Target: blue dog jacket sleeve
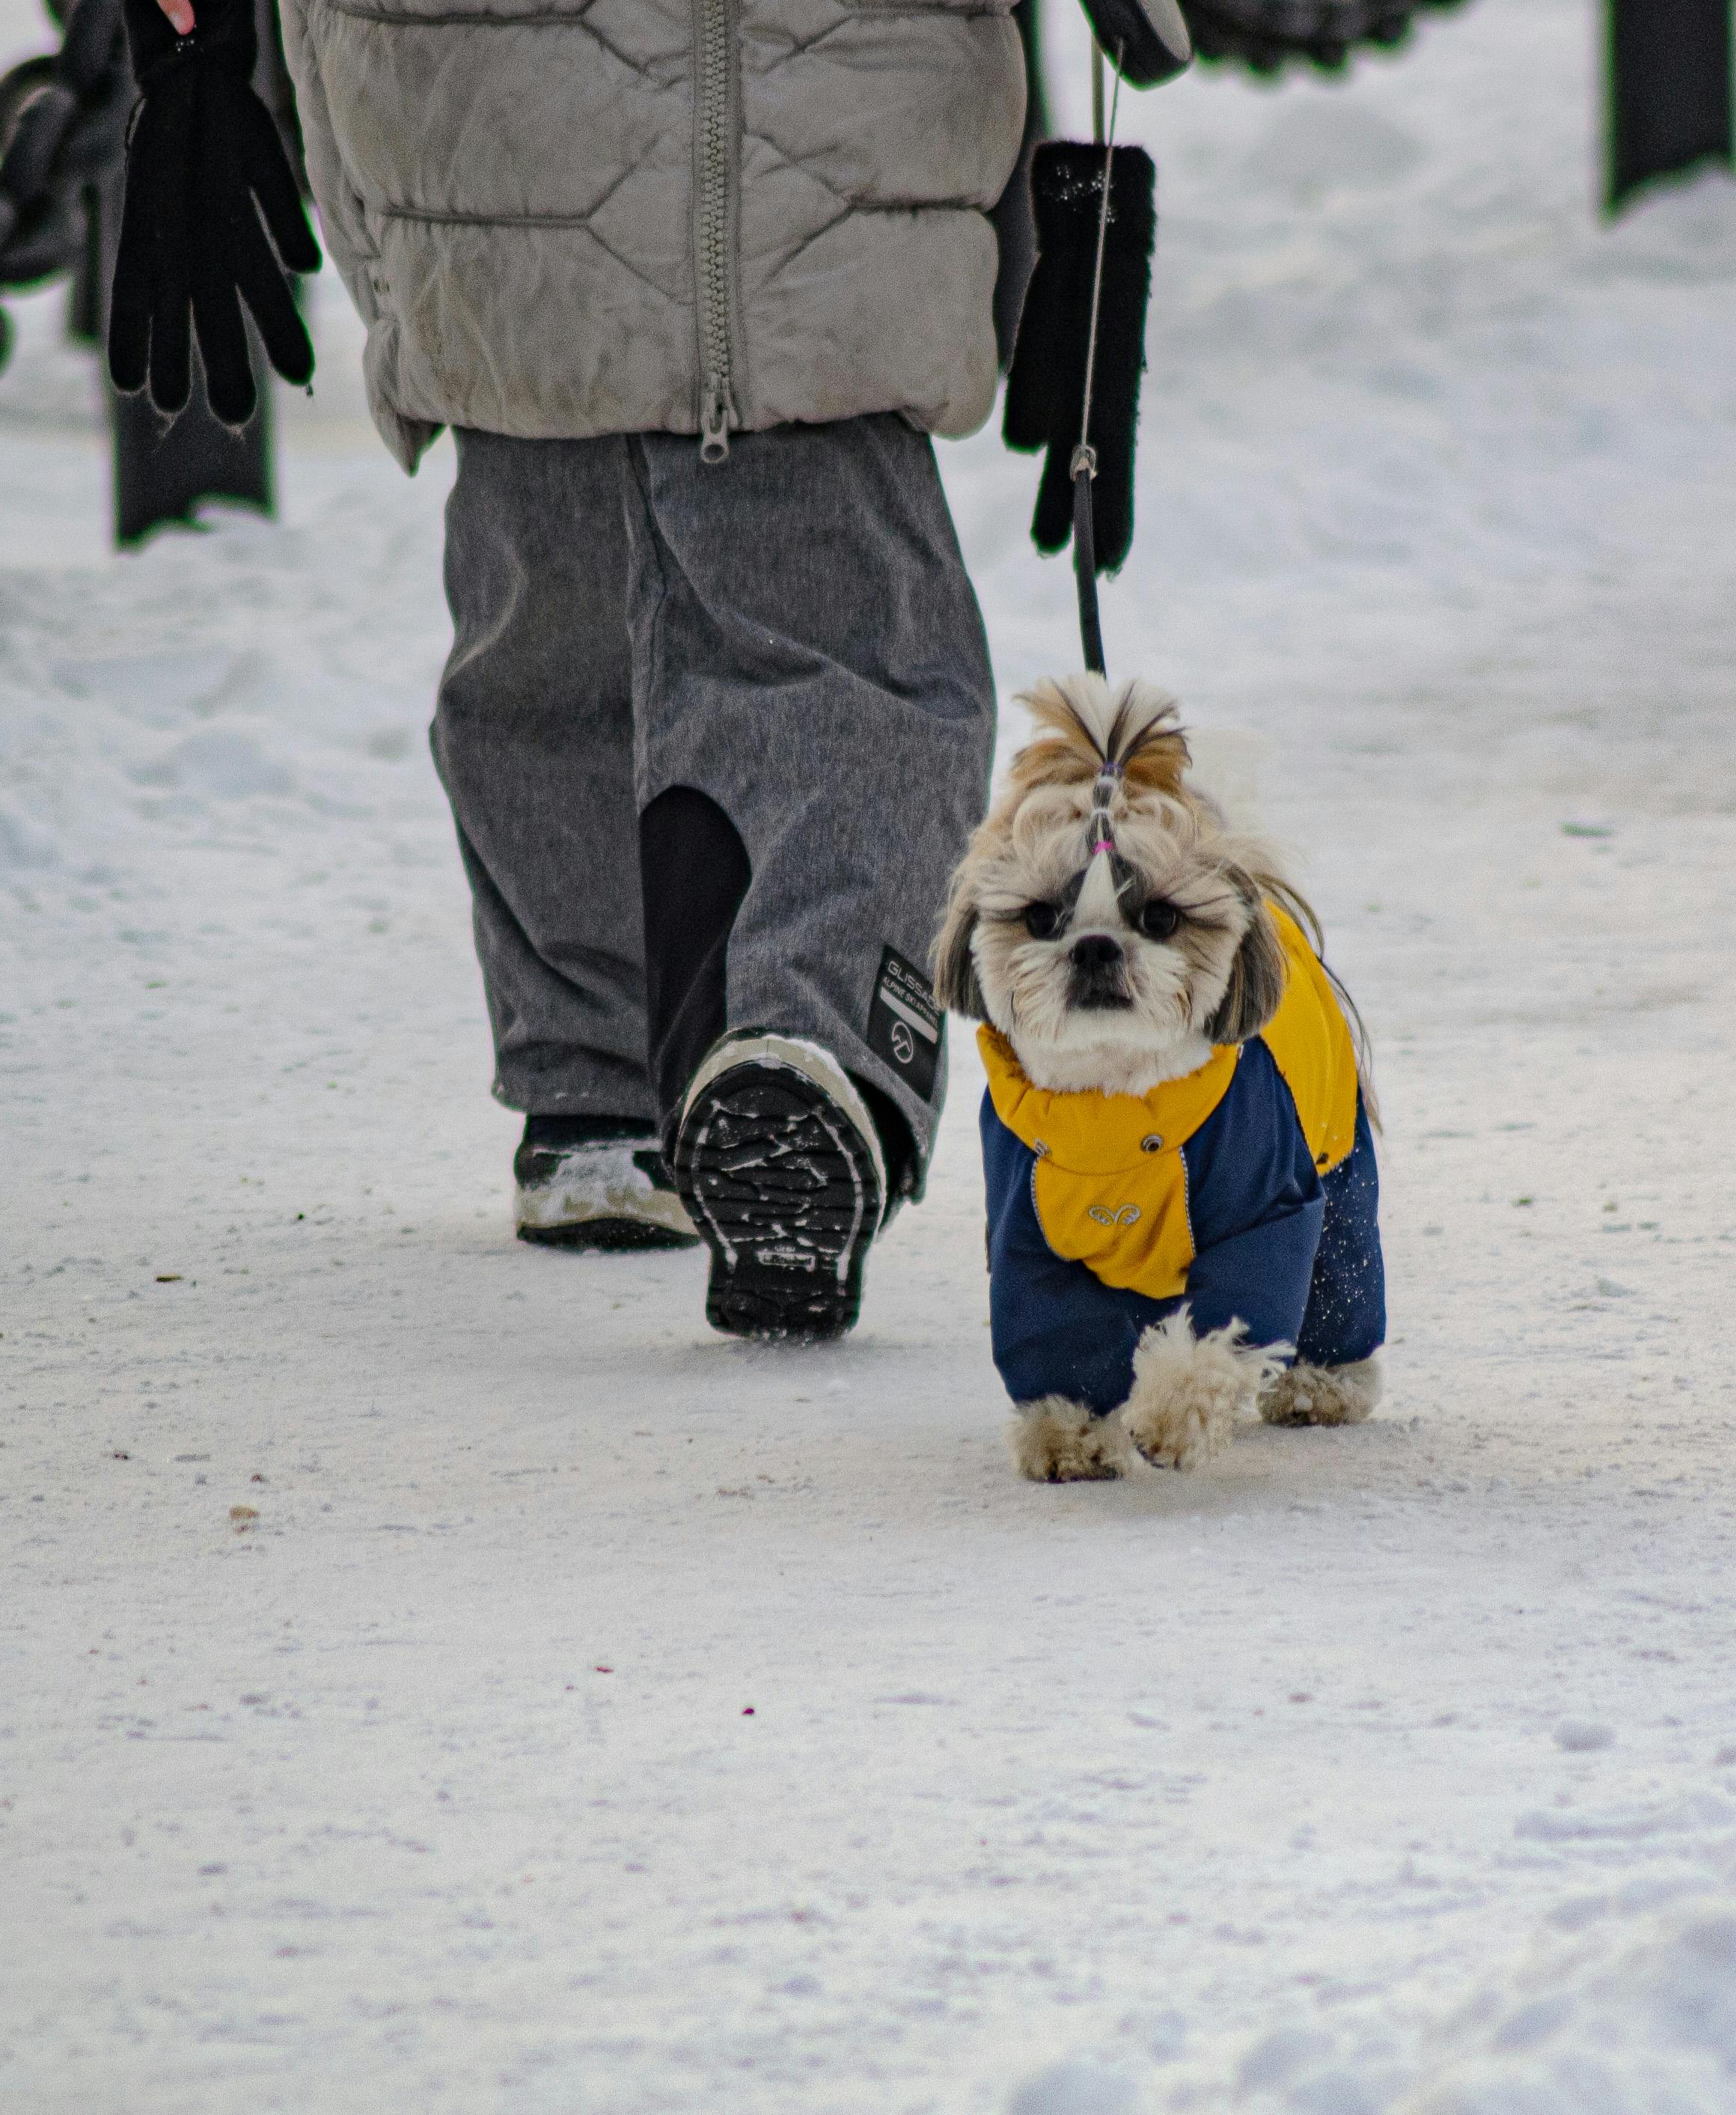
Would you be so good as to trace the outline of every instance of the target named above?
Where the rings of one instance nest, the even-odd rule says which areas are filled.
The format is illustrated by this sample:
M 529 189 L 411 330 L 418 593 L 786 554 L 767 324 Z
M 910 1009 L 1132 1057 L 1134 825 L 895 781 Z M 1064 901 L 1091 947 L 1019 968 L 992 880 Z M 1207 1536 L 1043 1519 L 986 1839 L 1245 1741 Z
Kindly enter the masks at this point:
M 1326 1211 L 1305 1317 L 1297 1342 L 1299 1356 L 1311 1365 L 1336 1365 L 1366 1360 L 1384 1342 L 1386 1332 L 1384 1264 L 1378 1227 L 1379 1184 L 1372 1136 L 1366 1109 L 1358 1103 L 1355 1145 L 1350 1156 L 1322 1179 Z
M 1299 1343 L 1325 1213 L 1324 1194 L 1287 1086 L 1264 1044 L 1256 1040 L 1245 1047 L 1235 1079 L 1218 1108 L 1182 1149 L 1188 1170 L 1189 1218 L 1196 1248 L 1186 1287 L 1194 1332 L 1201 1336 L 1239 1319 L 1246 1324 L 1250 1344 Z
M 1125 1402 L 1131 1386 L 1133 1354 L 1145 1328 L 1179 1307 L 1180 1301 L 1159 1301 L 1102 1284 L 1083 1263 L 1056 1255 L 1043 1236 L 1031 1193 L 1036 1155 L 1003 1125 L 985 1094 L 980 1118 L 986 1178 L 992 1354 L 1010 1397 L 1021 1404 L 1054 1393 L 1105 1415 Z

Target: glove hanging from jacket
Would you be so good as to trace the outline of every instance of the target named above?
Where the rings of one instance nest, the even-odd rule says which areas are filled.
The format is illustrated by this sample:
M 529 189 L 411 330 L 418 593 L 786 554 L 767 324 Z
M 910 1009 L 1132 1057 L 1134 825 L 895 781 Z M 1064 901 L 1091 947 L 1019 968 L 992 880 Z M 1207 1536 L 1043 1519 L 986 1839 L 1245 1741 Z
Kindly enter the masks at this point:
M 1058 553 L 1070 539 L 1073 516 L 1072 458 L 1081 436 L 1106 156 L 1103 147 L 1056 140 L 1037 149 L 1031 168 L 1038 256 L 1022 313 L 1006 390 L 1003 438 L 1014 450 L 1047 450 L 1031 533 L 1041 552 Z M 1133 457 L 1156 223 L 1154 165 L 1143 149 L 1118 145 L 1113 150 L 1088 441 L 1097 456 L 1092 512 L 1097 571 L 1114 572 L 1129 555 L 1134 529 Z
M 124 0 L 127 34 L 140 96 L 129 132 L 125 199 L 110 310 L 108 362 L 116 388 L 128 394 L 147 386 L 156 409 L 172 416 L 186 408 L 190 392 L 190 337 L 196 334 L 211 410 L 223 424 L 239 429 L 253 415 L 256 397 L 240 303 L 252 313 L 273 367 L 288 382 L 305 385 L 314 370 L 313 347 L 286 276 L 318 269 L 320 255 L 277 128 L 250 85 L 258 48 L 254 0 L 197 0 L 197 26 L 179 38 L 153 0 Z

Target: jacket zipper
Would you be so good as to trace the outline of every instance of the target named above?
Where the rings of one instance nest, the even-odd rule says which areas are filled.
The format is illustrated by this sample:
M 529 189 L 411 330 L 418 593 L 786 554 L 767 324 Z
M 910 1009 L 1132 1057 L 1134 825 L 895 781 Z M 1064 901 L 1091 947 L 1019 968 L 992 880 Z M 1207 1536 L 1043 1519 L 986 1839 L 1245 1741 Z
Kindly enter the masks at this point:
M 701 360 L 700 452 L 705 463 L 720 464 L 728 457 L 732 384 L 730 186 L 731 176 L 732 128 L 730 0 L 696 0 L 698 32 L 699 200 L 696 237 Z

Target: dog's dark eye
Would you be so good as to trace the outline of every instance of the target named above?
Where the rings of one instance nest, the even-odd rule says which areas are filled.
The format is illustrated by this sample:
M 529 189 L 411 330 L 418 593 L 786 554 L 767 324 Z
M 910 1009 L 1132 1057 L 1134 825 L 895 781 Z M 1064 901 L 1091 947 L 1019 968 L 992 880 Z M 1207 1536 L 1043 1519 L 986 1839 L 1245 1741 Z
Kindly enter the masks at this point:
M 1053 903 L 1037 902 L 1028 906 L 1024 915 L 1026 929 L 1033 938 L 1046 939 L 1054 936 L 1060 923 L 1060 911 Z
M 1180 914 L 1173 905 L 1160 898 L 1153 898 L 1146 903 L 1139 915 L 1139 929 L 1146 937 L 1157 940 L 1164 940 L 1172 936 L 1181 921 Z

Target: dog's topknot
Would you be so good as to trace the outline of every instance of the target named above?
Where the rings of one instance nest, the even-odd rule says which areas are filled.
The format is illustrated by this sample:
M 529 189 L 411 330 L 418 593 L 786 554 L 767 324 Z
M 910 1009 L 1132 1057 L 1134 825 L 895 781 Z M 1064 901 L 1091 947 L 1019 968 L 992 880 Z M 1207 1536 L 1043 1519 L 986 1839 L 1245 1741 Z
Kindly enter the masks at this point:
M 1116 768 L 1129 787 L 1177 796 L 1190 755 L 1175 698 L 1154 685 L 1136 680 L 1114 687 L 1100 674 L 1083 673 L 1045 681 L 1019 695 L 1041 732 L 1019 755 L 1012 765 L 1013 783 L 1023 793 L 1043 785 L 1090 783 L 1107 766 Z

